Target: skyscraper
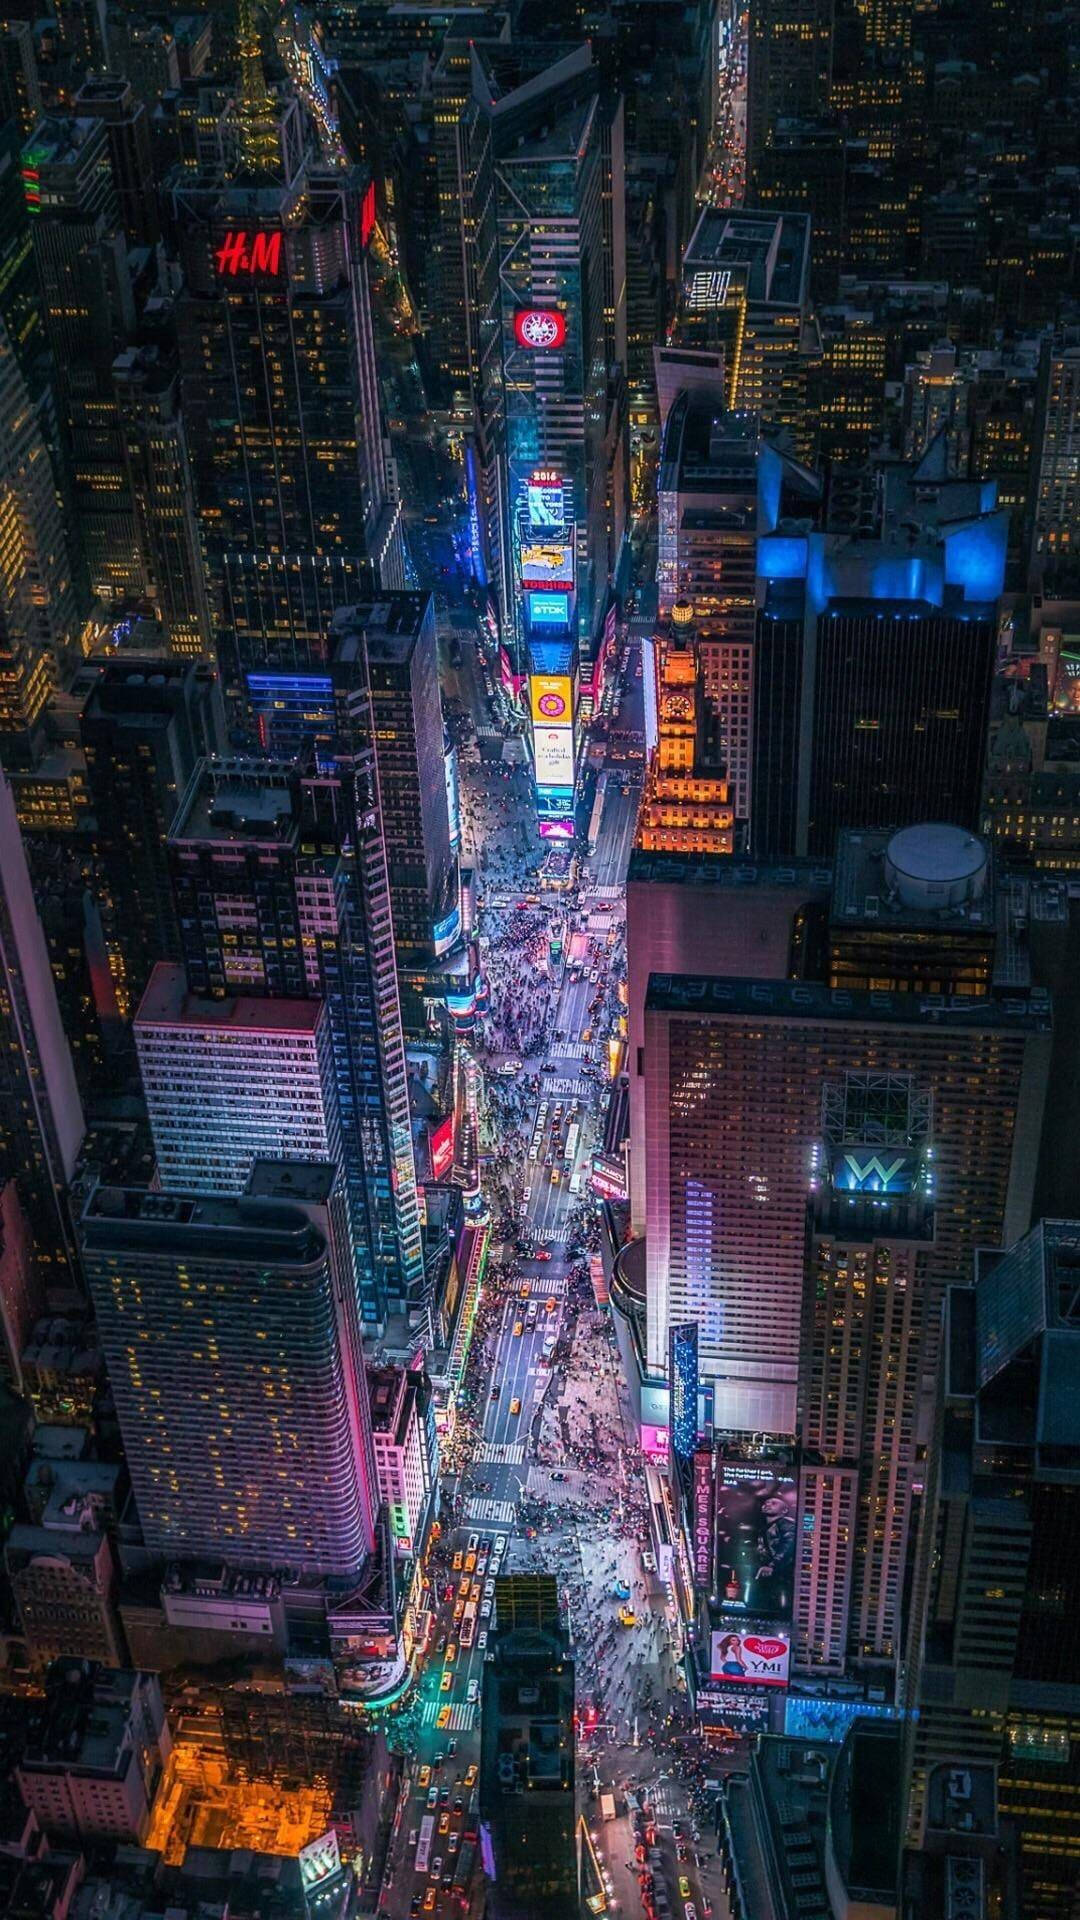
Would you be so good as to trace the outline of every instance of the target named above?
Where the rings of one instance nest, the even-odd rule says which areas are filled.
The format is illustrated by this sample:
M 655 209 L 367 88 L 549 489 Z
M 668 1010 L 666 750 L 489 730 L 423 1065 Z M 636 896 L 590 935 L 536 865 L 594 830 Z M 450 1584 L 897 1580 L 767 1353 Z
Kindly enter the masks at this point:
M 333 1040 L 333 1057 L 345 1153 L 345 1171 L 363 1317 L 372 1327 L 383 1321 L 389 1305 L 404 1306 L 414 1299 L 422 1272 L 413 1165 L 396 1157 L 394 1123 L 408 1135 L 408 1096 L 386 899 L 368 938 L 356 867 L 329 780 L 301 780 L 293 764 L 225 759 L 204 763 L 189 787 L 170 834 L 169 853 L 183 958 L 194 993 L 220 997 L 237 994 L 325 1000 Z
M 0 320 L 0 590 L 4 636 L 10 645 L 23 640 L 37 654 L 49 653 L 52 670 L 57 671 L 77 633 L 77 610 L 71 561 L 52 464 L 32 399 L 8 332 Z
M 80 724 L 97 848 L 110 901 L 110 966 L 121 1012 L 131 1017 L 157 960 L 179 957 L 179 939 L 167 858 L 167 834 L 186 788 L 201 757 L 221 751 L 224 744 L 224 712 L 216 669 L 190 661 L 124 658 L 107 661 L 86 700 Z
M 149 589 L 158 605 L 173 654 L 204 658 L 212 653 L 211 621 L 203 568 L 186 435 L 179 408 L 178 374 L 175 366 L 157 346 L 122 351 L 114 362 L 113 377 L 135 519 Z
M 648 765 L 638 818 L 635 845 L 646 852 L 660 850 L 693 854 L 726 854 L 734 850 L 735 824 L 718 717 L 706 695 L 698 648 L 693 638 L 676 626 L 671 636 L 662 636 L 654 643 L 658 739 Z
M 377 1498 L 365 1376 L 337 1167 L 314 1158 L 307 1166 L 263 1161 L 231 1196 L 204 1190 L 163 1195 L 98 1186 L 90 1194 L 80 1224 L 80 1242 L 144 1538 L 148 1551 L 167 1560 L 215 1559 L 235 1568 L 290 1569 L 310 1577 L 356 1578 L 372 1552 Z
M 256 998 L 205 999 L 189 992 L 183 968 L 162 961 L 154 969 L 134 1021 L 134 1032 L 160 1182 L 167 1191 L 237 1195 L 245 1190 L 254 1162 L 260 1158 L 330 1161 L 343 1177 L 342 1137 L 329 1020 L 323 1001 Z
M 33 1235 L 35 1263 L 44 1282 L 61 1290 L 75 1284 L 74 1242 L 67 1207 L 67 1190 L 86 1128 L 69 1049 L 62 1027 L 45 940 L 37 913 L 11 789 L 4 775 L 0 777 L 0 1181 L 14 1180 Z
M 828 109 L 833 50 L 834 0 L 754 0 L 750 8 L 747 84 L 747 178 L 752 184 L 759 157 L 773 143 L 782 120 L 809 120 L 822 117 Z
M 979 998 L 945 1000 L 915 993 L 832 989 L 815 981 L 652 976 L 645 1005 L 644 1090 L 649 1365 L 664 1369 L 670 1322 L 697 1320 L 702 1383 L 712 1385 L 717 1427 L 794 1434 L 807 1201 L 824 1086 L 853 1072 L 912 1073 L 933 1102 L 937 1230 L 930 1271 L 936 1290 L 963 1269 L 974 1248 L 1021 1229 L 1030 1215 L 1049 1062 L 1050 1012 L 1046 995 L 1012 988 Z
M 935 1762 L 997 1766 L 1000 1810 L 1015 1817 L 1023 1868 L 1020 1909 L 1026 1920 L 1066 1920 L 1075 1910 L 1077 1875 L 1075 1833 L 1080 1794 L 1075 1761 L 1075 1704 L 1080 1677 L 1075 1637 L 1069 1630 L 1072 1597 L 1080 1591 L 1076 1524 L 1080 1502 L 1076 1273 L 1080 1247 L 1080 1224 L 1072 1220 L 1042 1220 L 1007 1250 L 980 1253 L 973 1286 L 949 1291 L 935 1447 L 913 1599 L 915 1645 L 908 1665 L 905 1721 L 910 1839 L 918 1845 L 928 1819 L 927 1780 Z

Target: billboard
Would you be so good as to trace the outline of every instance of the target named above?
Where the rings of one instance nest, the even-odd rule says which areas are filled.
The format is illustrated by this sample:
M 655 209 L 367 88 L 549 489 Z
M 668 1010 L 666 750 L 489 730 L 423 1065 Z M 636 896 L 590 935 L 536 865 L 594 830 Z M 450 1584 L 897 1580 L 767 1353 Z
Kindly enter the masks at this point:
M 570 729 L 572 723 L 573 707 L 572 679 L 565 675 L 533 674 L 530 683 L 531 709 L 534 723 L 541 727 Z
M 520 568 L 523 581 L 528 585 L 538 584 L 542 587 L 551 584 L 574 585 L 574 554 L 571 545 L 547 541 L 534 541 L 522 546 L 520 554 Z
M 332 1829 L 302 1849 L 298 1856 L 302 1888 L 306 1891 L 325 1881 L 340 1870 L 341 1863 L 336 1831 Z
M 539 838 L 551 841 L 573 841 L 575 833 L 574 816 L 557 817 L 540 818 L 538 822 Z
M 555 309 L 531 307 L 515 311 L 513 323 L 515 341 L 519 347 L 531 351 L 546 351 L 560 349 L 566 341 L 566 321 L 564 315 Z
M 671 1324 L 669 1331 L 669 1380 L 671 1384 L 671 1407 L 670 1430 L 673 1456 L 684 1461 L 689 1461 L 697 1440 L 698 1392 L 698 1330 L 696 1322 Z
M 534 734 L 535 779 L 539 786 L 572 787 L 574 779 L 574 753 L 572 728 L 564 727 L 535 726 Z
M 531 591 L 526 594 L 527 614 L 531 627 L 567 628 L 570 621 L 570 596 L 567 591 Z
M 769 1721 L 769 1694 L 748 1686 L 723 1688 L 705 1687 L 699 1689 L 696 1702 L 700 1722 L 703 1728 L 739 1735 L 767 1732 Z
M 565 525 L 565 497 L 563 477 L 556 469 L 535 469 L 526 482 L 526 508 L 530 527 L 534 532 L 562 531 Z
M 790 1636 L 787 1629 L 754 1628 L 737 1631 L 725 1629 L 711 1634 L 710 1679 L 729 1685 L 784 1686 L 788 1684 L 790 1656 Z
M 712 1449 L 702 1448 L 695 1452 L 693 1462 L 693 1558 L 695 1587 L 707 1591 L 710 1584 L 712 1556 Z
M 834 1157 L 832 1168 L 832 1185 L 838 1191 L 883 1193 L 892 1196 L 911 1193 L 919 1182 L 922 1171 L 921 1155 L 908 1150 L 890 1149 L 880 1150 L 845 1149 Z
M 790 1619 L 792 1610 L 796 1523 L 796 1481 L 782 1469 L 770 1470 L 755 1463 L 747 1466 L 724 1462 L 715 1494 L 715 1544 L 717 1593 L 724 1615 L 765 1615 L 771 1619 Z
M 430 1137 L 432 1176 L 435 1181 L 442 1182 L 449 1177 L 453 1164 L 453 1114 L 447 1116 L 433 1132 Z

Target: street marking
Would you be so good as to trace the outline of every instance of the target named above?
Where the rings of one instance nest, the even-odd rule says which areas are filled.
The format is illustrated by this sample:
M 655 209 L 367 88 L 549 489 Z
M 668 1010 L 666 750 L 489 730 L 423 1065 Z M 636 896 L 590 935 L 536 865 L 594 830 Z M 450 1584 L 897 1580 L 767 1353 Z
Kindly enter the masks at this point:
M 565 1059 L 580 1058 L 584 1050 L 581 1042 L 567 1041 L 558 1041 L 548 1048 L 549 1055 L 557 1059 Z
M 483 1442 L 477 1449 L 476 1459 L 482 1464 L 515 1465 L 523 1462 L 525 1455 L 524 1443 L 507 1443 Z
M 576 1097 L 584 1099 L 595 1093 L 596 1089 L 585 1078 L 575 1078 L 553 1077 L 549 1068 L 545 1067 L 543 1071 L 547 1083 L 544 1090 L 547 1095 Z
M 510 1525 L 514 1521 L 516 1509 L 514 1502 L 481 1497 L 472 1497 L 466 1502 L 465 1515 L 467 1521 L 485 1521 Z
M 541 1244 L 553 1244 L 566 1238 L 566 1226 L 554 1226 L 548 1225 L 539 1228 L 531 1227 L 532 1239 Z M 538 1291 L 544 1282 L 536 1282 Z
M 451 1704 L 448 1726 L 444 1731 L 459 1732 L 471 1731 L 475 1725 L 477 1709 L 475 1704 L 460 1702 Z M 434 1726 L 442 1709 L 447 1703 L 437 1698 L 423 1702 L 421 1717 L 421 1726 Z

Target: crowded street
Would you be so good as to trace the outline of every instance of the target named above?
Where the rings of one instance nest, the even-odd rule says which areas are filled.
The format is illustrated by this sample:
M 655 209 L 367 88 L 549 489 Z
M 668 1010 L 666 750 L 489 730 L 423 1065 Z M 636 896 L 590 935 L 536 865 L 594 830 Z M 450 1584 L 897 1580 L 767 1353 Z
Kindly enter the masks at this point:
M 649 1549 L 643 1471 L 608 1307 L 597 1307 L 588 1264 L 601 1247 L 602 1220 L 587 1178 L 610 1084 L 609 1044 L 623 1034 L 625 963 L 624 886 L 640 788 L 642 717 L 640 640 L 628 635 L 604 727 L 599 830 L 567 887 L 545 888 L 528 769 L 473 744 L 492 719 L 479 672 L 449 676 L 461 731 L 463 863 L 475 871 L 477 931 L 489 1006 L 474 1045 L 484 1075 L 481 1138 L 484 1198 L 491 1218 L 491 1257 L 456 1411 L 456 1425 L 443 1450 L 442 1534 L 432 1559 L 438 1610 L 415 1703 L 411 1766 L 384 1882 L 383 1905 L 391 1915 L 461 1912 L 478 1845 L 479 1696 L 499 1574 L 536 1570 L 554 1574 L 575 1660 L 579 1805 L 589 1823 L 612 1911 L 650 1916 L 671 1899 L 679 1912 L 725 1915 L 713 1827 L 707 1832 L 706 1763 L 682 1718 L 681 1625 Z M 601 1823 L 600 1800 L 616 1796 L 619 1816 Z M 646 1807 L 652 1844 L 632 1824 Z

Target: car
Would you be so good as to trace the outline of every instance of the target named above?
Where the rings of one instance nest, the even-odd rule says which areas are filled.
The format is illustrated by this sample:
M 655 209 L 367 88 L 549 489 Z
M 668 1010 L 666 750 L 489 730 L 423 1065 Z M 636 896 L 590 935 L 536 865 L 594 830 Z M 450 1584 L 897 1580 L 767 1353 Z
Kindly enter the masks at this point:
M 447 1666 L 452 1665 L 456 1659 L 457 1655 L 457 1646 L 456 1642 L 450 1641 L 447 1646 L 444 1659 Z
M 560 1169 L 554 1166 L 551 1171 L 551 1186 L 557 1186 L 560 1184 Z
M 433 1758 L 433 1770 L 438 1771 L 443 1764 L 446 1757 L 445 1753 L 442 1749 L 438 1749 Z
M 478 1773 L 478 1768 L 475 1763 L 471 1763 L 466 1771 L 464 1784 L 467 1788 L 471 1788 L 475 1783 Z
M 650 1551 L 642 1551 L 642 1561 L 643 1565 L 648 1572 L 655 1574 L 657 1569 L 655 1557 Z
M 485 1600 L 480 1607 L 480 1619 L 485 1620 L 490 1619 L 492 1611 L 492 1602 Z
M 551 1260 L 552 1256 L 550 1249 L 543 1247 L 537 1250 L 535 1257 L 538 1262 L 547 1262 Z
M 453 1611 L 453 1619 L 455 1623 L 459 1623 L 463 1615 L 465 1603 L 464 1599 L 459 1597 L 455 1603 Z
M 447 1670 L 442 1673 L 440 1688 L 440 1692 L 445 1693 L 451 1691 L 453 1683 L 453 1676 L 451 1672 Z
M 440 1790 L 439 1803 L 441 1807 L 445 1807 L 449 1804 L 450 1792 L 449 1787 L 444 1787 Z M 443 1710 L 449 1712 L 449 1708 Z
M 464 1799 L 459 1795 L 455 1797 L 453 1805 L 455 1814 L 464 1812 Z
M 549 1314 L 555 1311 L 557 1307 L 557 1300 L 554 1298 L 550 1298 L 546 1301 L 545 1308 L 546 1312 Z
M 421 1905 L 422 1895 L 418 1892 L 412 1896 L 410 1907 L 410 1916 L 415 1917 L 421 1910 Z
M 624 1605 L 619 1610 L 618 1616 L 619 1624 L 625 1628 L 633 1628 L 636 1624 L 636 1615 L 632 1608 Z
M 436 1723 L 438 1730 L 444 1730 L 448 1727 L 451 1715 L 451 1708 L 445 1705 L 439 1712 Z
M 516 1416 L 520 1414 L 521 1406 L 521 1402 L 519 1397 L 515 1396 L 511 1401 L 510 1406 L 510 1412 L 511 1416 Z
M 692 1901 L 687 1901 L 684 1906 L 684 1920 L 697 1920 L 697 1913 L 696 1908 Z
M 467 1543 L 467 1550 L 474 1553 L 478 1550 L 480 1543 L 480 1539 L 479 1534 L 474 1532 L 469 1535 Z
M 689 1879 L 686 1875 L 680 1875 L 678 1881 L 678 1887 L 680 1896 L 687 1900 L 690 1896 L 691 1890 Z
M 451 1834 L 449 1838 L 448 1849 L 451 1856 L 457 1853 L 460 1846 L 461 1836 L 456 1832 Z
M 531 1282 L 527 1279 L 521 1283 L 519 1290 L 519 1294 L 522 1299 L 527 1299 L 531 1292 Z
M 523 1204 L 527 1205 L 532 1196 L 532 1189 L 531 1184 L 524 1187 L 522 1196 Z
M 587 1045 L 592 1041 L 592 1027 L 585 1027 L 581 1035 L 582 1044 Z
M 618 1600 L 624 1602 L 629 1602 L 631 1595 L 631 1590 L 628 1584 L 623 1581 L 616 1581 L 613 1586 L 613 1597 Z
M 713 1913 L 713 1907 L 710 1899 L 706 1894 L 702 1898 L 702 1912 L 706 1920 L 710 1920 Z
M 523 1322 L 519 1319 L 514 1323 L 513 1330 L 513 1337 L 520 1337 L 523 1333 Z
M 479 1688 L 477 1680 L 474 1678 L 468 1682 L 466 1693 L 466 1699 L 468 1704 L 473 1704 L 478 1700 Z
M 522 1062 L 515 1058 L 508 1058 L 499 1065 L 497 1072 L 502 1076 L 513 1076 L 520 1072 L 522 1067 Z
M 444 1811 L 440 1816 L 438 1828 L 439 1834 L 442 1835 L 449 1833 L 450 1821 L 450 1816 L 448 1811 Z
M 681 1863 L 687 1861 L 689 1857 L 688 1849 L 685 1843 L 681 1839 L 676 1842 L 676 1854 L 677 1860 Z
M 493 1384 L 490 1395 L 490 1400 L 495 1403 L 499 1400 L 501 1389 L 500 1383 L 497 1382 Z
M 470 1551 L 465 1558 L 465 1571 L 470 1574 L 475 1570 L 476 1561 L 476 1557 L 475 1553 Z
M 434 1808 L 438 1802 L 438 1787 L 433 1784 L 427 1796 L 427 1807 Z
M 477 1646 L 482 1653 L 486 1648 L 488 1643 L 488 1634 L 486 1630 L 481 1630 L 477 1638 Z
M 430 1876 L 432 1881 L 436 1881 L 441 1875 L 443 1862 L 441 1856 L 436 1856 L 431 1863 Z
M 431 1912 L 434 1907 L 436 1898 L 436 1890 L 434 1886 L 429 1885 L 424 1896 L 423 1907 L 423 1912 Z
M 418 1775 L 418 1786 L 421 1791 L 427 1790 L 431 1780 L 431 1769 L 429 1765 L 425 1764 L 420 1767 Z
M 457 1550 L 453 1555 L 452 1570 L 460 1573 L 463 1563 L 464 1556 L 461 1550 Z

